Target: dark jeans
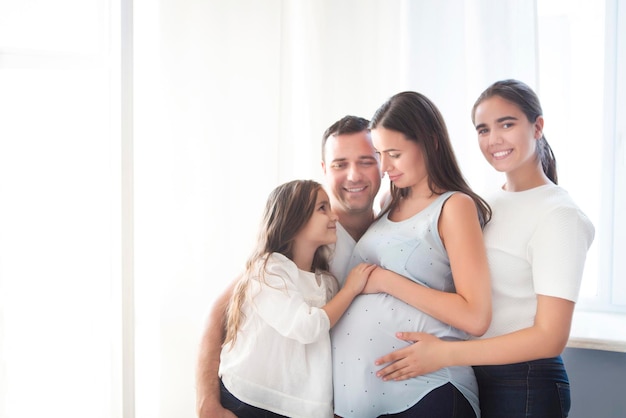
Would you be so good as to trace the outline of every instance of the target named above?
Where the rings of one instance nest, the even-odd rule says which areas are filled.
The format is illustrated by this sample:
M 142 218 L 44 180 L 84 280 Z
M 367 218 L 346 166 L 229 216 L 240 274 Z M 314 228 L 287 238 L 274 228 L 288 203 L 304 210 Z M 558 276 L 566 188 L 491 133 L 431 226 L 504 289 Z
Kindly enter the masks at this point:
M 409 409 L 400 413 L 384 415 L 383 417 L 396 418 L 413 418 L 417 417 L 440 418 L 477 418 L 470 404 L 467 400 L 450 382 L 430 392 L 415 405 Z M 239 400 L 230 393 L 220 380 L 221 394 L 221 403 L 223 407 L 231 411 L 239 418 L 285 418 L 284 416 L 249 405 Z
M 476 418 L 475 413 L 470 403 L 460 391 L 450 383 L 448 383 L 432 391 L 409 409 L 399 413 L 384 415 L 380 417 L 401 418 L 413 418 L 417 417 L 440 418 Z
M 474 370 L 478 383 L 482 418 L 500 417 L 515 418 L 554 418 L 567 417 L 569 412 L 571 403 L 569 381 L 562 359 L 558 357 L 501 366 L 475 366 Z
M 221 403 L 224 408 L 229 410 L 235 414 L 239 418 L 285 418 L 284 416 L 249 405 L 239 400 L 226 389 L 221 380 L 220 379 L 221 397 Z

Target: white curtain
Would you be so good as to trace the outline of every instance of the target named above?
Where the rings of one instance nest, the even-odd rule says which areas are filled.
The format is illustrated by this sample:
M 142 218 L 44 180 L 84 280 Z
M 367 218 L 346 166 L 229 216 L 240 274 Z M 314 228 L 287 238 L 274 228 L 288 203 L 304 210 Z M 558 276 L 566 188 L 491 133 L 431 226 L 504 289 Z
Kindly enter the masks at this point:
M 16 418 L 40 416 L 106 418 L 116 413 L 115 388 L 121 384 L 115 373 L 119 368 L 119 357 L 114 353 L 119 345 L 118 285 L 121 279 L 118 266 L 121 251 L 119 173 L 119 133 L 114 129 L 116 116 L 110 88 L 116 73 L 108 58 L 117 50 L 109 45 L 109 27 L 119 20 L 108 16 L 99 0 L 67 0 L 52 2 L 20 1 L 0 1 L 0 418 Z
M 519 78 L 536 88 L 536 15 L 534 1 L 516 0 L 395 1 L 383 0 L 160 0 L 135 0 L 135 254 L 137 418 L 194 416 L 194 372 L 197 348 L 206 313 L 219 290 L 239 273 L 254 241 L 259 217 L 269 191 L 279 183 L 296 178 L 320 179 L 320 137 L 326 127 L 347 113 L 368 117 L 390 96 L 402 90 L 417 90 L 432 98 L 445 116 L 461 166 L 473 186 L 480 192 L 494 182 L 477 148 L 469 111 L 477 95 L 490 83 L 500 78 Z

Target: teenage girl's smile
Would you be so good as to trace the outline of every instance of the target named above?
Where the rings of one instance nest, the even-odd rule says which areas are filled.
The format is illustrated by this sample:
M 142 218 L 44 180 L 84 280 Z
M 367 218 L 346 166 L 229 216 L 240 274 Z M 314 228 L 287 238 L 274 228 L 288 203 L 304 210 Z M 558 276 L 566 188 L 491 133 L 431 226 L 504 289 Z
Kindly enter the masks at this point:
M 498 160 L 506 158 L 507 156 L 513 152 L 512 148 L 507 150 L 494 152 L 492 154 L 493 158 Z

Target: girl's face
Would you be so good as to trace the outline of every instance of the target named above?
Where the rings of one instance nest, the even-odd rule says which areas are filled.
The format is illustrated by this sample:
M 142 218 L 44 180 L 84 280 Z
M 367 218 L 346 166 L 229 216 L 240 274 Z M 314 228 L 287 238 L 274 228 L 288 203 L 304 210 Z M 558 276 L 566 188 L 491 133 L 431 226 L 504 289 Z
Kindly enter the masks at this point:
M 317 194 L 315 206 L 313 213 L 308 221 L 305 225 L 298 233 L 294 239 L 304 246 L 315 249 L 323 245 L 327 245 L 336 242 L 336 228 L 337 216 L 332 212 L 328 196 L 325 191 L 320 189 Z
M 428 176 L 425 163 L 424 154 L 421 148 L 417 143 L 406 138 L 404 134 L 400 132 L 379 127 L 371 131 L 372 138 L 374 146 L 380 155 L 381 169 L 398 188 L 414 187 L 422 184 L 427 185 Z
M 530 122 L 521 109 L 516 105 L 498 96 L 494 96 L 485 100 L 477 106 L 474 118 L 475 127 L 478 135 L 479 145 L 482 152 L 487 161 L 498 171 L 509 174 L 518 173 L 524 173 L 536 169 L 538 162 L 536 151 L 537 141 L 542 135 L 543 117 L 539 116 L 535 122 Z

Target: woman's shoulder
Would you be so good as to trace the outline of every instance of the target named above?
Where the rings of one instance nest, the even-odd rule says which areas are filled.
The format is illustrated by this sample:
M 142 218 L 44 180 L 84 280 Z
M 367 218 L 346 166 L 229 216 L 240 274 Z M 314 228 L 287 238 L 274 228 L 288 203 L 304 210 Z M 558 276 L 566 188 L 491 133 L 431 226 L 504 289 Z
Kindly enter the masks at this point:
M 438 222 L 439 226 L 439 232 L 442 236 L 448 233 L 454 234 L 462 230 L 467 231 L 466 227 L 472 227 L 476 225 L 480 226 L 480 216 L 475 202 L 472 197 L 462 192 L 450 192 L 446 198 L 443 194 L 444 201 L 442 203 L 442 207 Z
M 581 208 L 564 188 L 556 186 L 546 198 L 544 210 L 545 210 L 547 222 L 559 222 L 565 225 L 571 225 L 571 227 L 585 232 L 592 237 L 595 233 L 595 229 L 591 221 Z
M 476 210 L 476 205 L 472 197 L 465 193 L 457 191 L 453 191 L 449 192 L 446 192 L 440 195 L 441 203 L 446 212 L 450 212 L 459 214 L 462 213 L 470 213 L 475 214 L 477 209 Z
M 514 205 L 521 209 L 526 206 L 530 206 L 534 208 L 543 208 L 567 205 L 570 206 L 575 205 L 574 201 L 566 190 L 560 186 L 553 184 L 548 184 L 533 188 L 521 191 L 509 191 L 504 189 L 500 189 L 487 196 L 487 200 L 490 205 Z
M 554 213 L 569 214 L 568 216 L 582 217 L 587 218 L 583 211 L 574 199 L 565 188 L 552 184 L 538 189 L 536 195 L 535 199 L 531 200 L 530 203 L 541 209 L 546 213 Z
M 535 222 L 542 228 L 547 224 L 558 225 L 564 229 L 570 228 L 581 229 L 593 237 L 594 232 L 594 226 L 566 189 L 557 185 L 551 184 L 521 192 L 509 192 L 503 191 L 497 194 L 492 205 L 494 216 L 500 219 L 514 218 L 520 221 L 523 215 L 524 223 Z

